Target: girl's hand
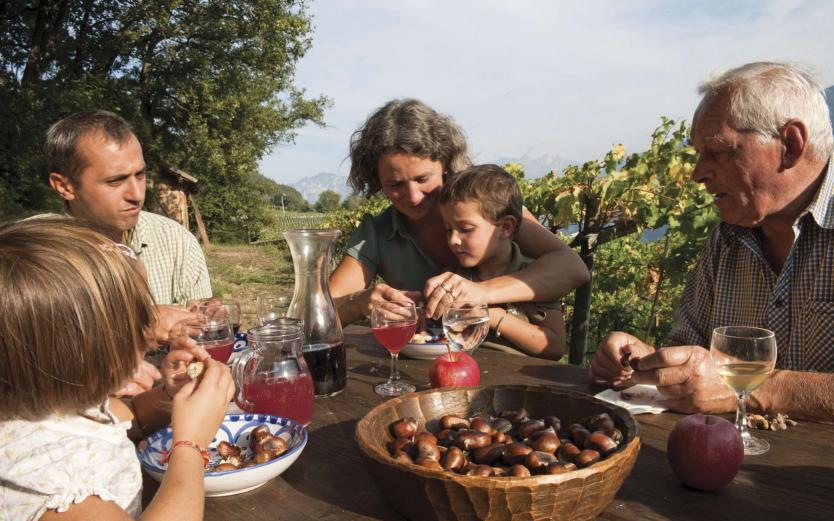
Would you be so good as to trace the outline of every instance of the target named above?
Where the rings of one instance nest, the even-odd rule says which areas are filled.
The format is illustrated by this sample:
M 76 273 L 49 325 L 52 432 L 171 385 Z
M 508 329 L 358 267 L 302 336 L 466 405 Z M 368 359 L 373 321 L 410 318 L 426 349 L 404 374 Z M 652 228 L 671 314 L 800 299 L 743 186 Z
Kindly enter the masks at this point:
M 203 448 L 207 447 L 215 435 L 226 413 L 227 407 L 234 394 L 235 387 L 230 371 L 226 365 L 209 358 L 202 361 L 207 365 L 201 378 L 189 381 L 183 385 L 174 397 L 173 404 L 172 421 L 173 441 L 188 440 L 198 443 Z
M 166 356 L 161 367 L 162 373 L 163 383 L 165 387 L 165 392 L 171 397 L 175 396 L 183 386 L 192 380 L 187 373 L 187 368 L 188 364 L 194 361 L 204 361 L 211 357 L 203 348 L 199 347 L 193 339 L 185 335 L 173 338 L 171 345 L 171 350 Z
M 441 319 L 444 312 L 454 304 L 459 304 L 465 302 L 488 304 L 488 295 L 482 286 L 450 271 L 431 278 L 426 282 L 424 293 L 426 300 L 425 308 L 426 316 L 435 319 Z

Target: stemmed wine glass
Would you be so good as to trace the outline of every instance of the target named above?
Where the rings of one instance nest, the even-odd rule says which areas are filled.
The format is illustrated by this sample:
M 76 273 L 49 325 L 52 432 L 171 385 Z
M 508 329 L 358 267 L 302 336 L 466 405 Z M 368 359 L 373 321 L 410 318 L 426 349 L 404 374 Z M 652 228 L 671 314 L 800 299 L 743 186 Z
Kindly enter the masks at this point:
M 442 320 L 444 333 L 447 339 L 461 351 L 471 353 L 485 340 L 489 330 L 489 321 L 488 308 L 486 304 L 468 303 L 462 303 L 449 308 L 444 312 Z
M 191 336 L 200 347 L 204 348 L 213 359 L 223 363 L 227 363 L 232 354 L 235 340 L 230 321 L 228 315 L 223 311 L 223 307 L 219 306 L 204 316 L 206 321 L 199 323 L 185 323 L 182 327 L 182 334 Z
M 415 386 L 400 380 L 397 364 L 399 353 L 415 334 L 417 322 L 417 314 L 414 304 L 409 302 L 384 302 L 373 306 L 371 316 L 371 325 L 373 334 L 377 341 L 387 349 L 391 356 L 391 372 L 388 381 L 377 385 L 374 389 L 375 393 L 384 396 L 397 396 L 416 391 Z
M 291 297 L 284 295 L 274 297 L 258 297 L 256 305 L 256 316 L 258 324 L 260 327 L 274 323 L 278 319 L 286 316 L 287 311 L 291 303 Z
M 726 326 L 713 329 L 710 350 L 714 365 L 719 375 L 738 394 L 736 418 L 735 424 L 742 437 L 745 455 L 758 455 L 766 453 L 770 448 L 770 444 L 765 440 L 751 436 L 747 429 L 745 400 L 748 395 L 765 381 L 774 370 L 777 350 L 775 337 L 773 332 L 765 329 L 745 326 Z

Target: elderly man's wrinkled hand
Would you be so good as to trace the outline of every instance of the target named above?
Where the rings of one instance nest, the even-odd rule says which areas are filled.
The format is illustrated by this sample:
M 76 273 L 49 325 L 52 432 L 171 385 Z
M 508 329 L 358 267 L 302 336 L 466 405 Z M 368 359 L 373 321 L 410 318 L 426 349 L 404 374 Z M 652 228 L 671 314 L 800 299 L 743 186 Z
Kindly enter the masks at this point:
M 593 357 L 590 370 L 590 378 L 592 382 L 612 386 L 616 388 L 626 387 L 632 385 L 631 377 L 633 373 L 632 366 L 629 361 L 637 360 L 654 352 L 654 348 L 646 344 L 632 335 L 622 332 L 613 332 L 601 341 Z
M 440 319 L 445 311 L 454 305 L 466 302 L 480 304 L 488 304 L 488 294 L 482 285 L 450 272 L 446 272 L 429 279 L 426 283 L 423 294 L 426 300 L 424 308 L 427 318 Z
M 707 413 L 712 414 L 734 412 L 736 407 L 736 395 L 721 379 L 714 367 L 709 351 L 700 346 L 675 346 L 660 349 L 649 355 L 641 357 L 631 378 L 633 383 L 657 385 L 658 391 L 665 397 L 665 403 L 671 410 L 684 413 Z
M 153 334 L 157 344 L 161 345 L 169 343 L 173 337 L 177 336 L 182 328 L 181 323 L 188 321 L 196 322 L 202 320 L 203 315 L 199 313 L 189 311 L 185 308 L 171 305 L 160 305 L 155 308 L 156 318 Z

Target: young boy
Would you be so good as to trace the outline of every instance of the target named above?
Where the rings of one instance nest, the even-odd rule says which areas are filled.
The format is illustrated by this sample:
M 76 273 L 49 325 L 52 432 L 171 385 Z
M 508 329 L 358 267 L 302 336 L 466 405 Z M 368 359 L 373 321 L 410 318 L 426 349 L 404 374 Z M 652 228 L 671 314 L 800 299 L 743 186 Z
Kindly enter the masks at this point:
M 521 255 L 521 251 L 512 239 L 521 222 L 523 205 L 522 196 L 516 180 L 499 166 L 486 164 L 472 167 L 450 176 L 444 182 L 439 197 L 440 210 L 446 227 L 448 244 L 460 263 L 458 274 L 475 281 L 486 280 L 520 270 L 533 260 Z M 522 302 L 489 307 L 490 335 L 487 342 L 511 347 L 532 356 L 557 360 L 563 355 L 565 344 L 564 318 L 557 302 Z

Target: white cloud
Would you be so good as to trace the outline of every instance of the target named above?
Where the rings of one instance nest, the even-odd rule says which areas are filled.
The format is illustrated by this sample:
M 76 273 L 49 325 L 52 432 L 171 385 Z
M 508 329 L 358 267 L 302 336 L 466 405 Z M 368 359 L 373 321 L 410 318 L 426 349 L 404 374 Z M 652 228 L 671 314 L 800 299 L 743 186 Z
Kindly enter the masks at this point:
M 601 156 L 612 144 L 622 142 L 633 152 L 646 146 L 662 115 L 688 119 L 697 102 L 696 86 L 708 73 L 754 60 L 775 59 L 805 62 L 815 67 L 824 85 L 834 85 L 834 32 L 830 28 L 834 15 L 834 2 L 820 1 L 623 1 L 413 1 L 409 2 L 320 0 L 310 5 L 316 27 L 312 49 L 298 66 L 297 83 L 311 94 L 326 94 L 334 100 L 334 107 L 326 113 L 327 128 L 308 126 L 300 131 L 295 145 L 277 147 L 262 163 L 262 172 L 285 183 L 324 171 L 346 174 L 349 136 L 373 110 L 394 97 L 413 96 L 454 117 L 466 130 L 476 161 L 550 153 L 582 162 Z

